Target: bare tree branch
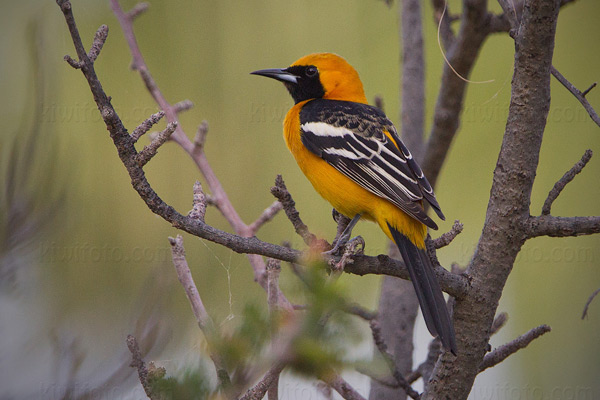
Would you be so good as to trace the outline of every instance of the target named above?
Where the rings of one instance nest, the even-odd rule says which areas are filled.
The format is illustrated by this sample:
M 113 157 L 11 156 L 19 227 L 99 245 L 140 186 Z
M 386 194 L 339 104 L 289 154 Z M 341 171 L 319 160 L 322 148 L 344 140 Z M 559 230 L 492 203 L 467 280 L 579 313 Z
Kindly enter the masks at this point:
M 126 17 L 131 21 L 132 21 L 143 13 L 149 8 L 149 4 L 145 2 L 140 2 L 135 5 L 130 11 L 126 13 Z
M 563 86 L 569 90 L 582 105 L 589 115 L 592 120 L 600 127 L 600 117 L 585 97 L 585 96 L 595 85 L 590 86 L 585 92 L 582 92 L 578 89 L 572 84 L 553 66 L 552 66 L 551 70 L 552 74 Z
M 582 92 L 582 96 L 584 97 L 593 89 L 597 86 L 597 82 L 593 82 L 588 88 Z
M 490 14 L 490 18 L 489 27 L 490 33 L 501 33 L 510 32 L 511 28 L 511 23 L 508 18 L 506 13 L 501 14 Z
M 166 143 L 174 132 L 177 127 L 178 123 L 176 122 L 172 122 L 168 124 L 166 128 L 153 138 L 150 144 L 144 147 L 142 151 L 140 151 L 136 158 L 137 163 L 142 167 L 148 162 L 156 155 L 159 148 L 165 143 Z
M 178 107 L 170 105 L 158 87 L 148 69 L 140 50 L 133 30 L 131 14 L 124 13 L 117 0 L 111 0 L 112 9 L 120 23 L 133 58 L 132 68 L 139 71 L 142 78 L 151 94 L 159 106 L 164 111 L 168 121 L 172 123 L 177 123 L 176 128 L 171 137 L 177 143 L 187 152 L 194 161 L 206 180 L 211 191 L 214 203 L 238 235 L 249 239 L 255 234 L 242 220 L 230 201 L 219 180 L 207 160 L 203 150 L 203 145 L 208 127 L 204 121 L 200 126 L 195 140 L 193 144 L 183 131 L 179 123 L 177 113 Z M 266 267 L 263 259 L 255 253 L 251 255 L 245 252 L 254 271 L 255 280 L 266 290 L 267 285 L 265 271 Z M 292 306 L 283 293 L 279 293 L 279 298 L 284 308 L 292 311 Z M 164 206 L 170 207 L 159 199 Z M 151 189 L 146 180 L 145 185 Z M 188 221 L 182 220 L 185 226 Z M 148 195 L 148 189 L 143 192 Z M 179 227 L 191 233 L 188 229 Z M 139 173 L 135 173 L 138 178 Z M 155 212 L 154 208 L 149 207 Z M 140 190 L 136 188 L 141 195 Z M 152 194 L 156 195 L 152 190 Z
M 434 9 L 434 20 L 436 24 L 439 28 L 439 34 L 445 50 L 449 49 L 453 44 L 455 40 L 455 35 L 451 27 L 451 23 L 453 19 L 450 14 L 446 0 L 432 0 L 432 4 Z
M 437 238 L 432 240 L 434 249 L 438 249 L 447 246 L 463 231 L 464 226 L 459 220 L 455 220 L 451 230 L 443 234 Z
M 274 316 L 280 311 L 278 295 L 279 291 L 279 276 L 281 269 L 280 261 L 270 258 L 267 261 L 267 265 L 266 269 L 268 285 L 267 286 L 267 301 L 271 315 Z M 268 400 L 278 400 L 279 375 L 277 375 L 270 386 L 267 391 L 268 396 Z M 274 334 L 272 334 L 272 344 L 274 348 L 276 347 Z
M 186 100 L 181 101 L 173 105 L 173 108 L 177 114 L 191 109 L 194 105 L 192 101 L 186 99 Z
M 169 241 L 171 245 L 172 259 L 174 265 L 180 282 L 183 287 L 197 322 L 207 341 L 210 342 L 211 338 L 217 334 L 214 323 L 212 319 L 207 312 L 201 299 L 187 262 L 183 245 L 183 239 L 180 234 L 175 238 L 169 237 Z M 216 370 L 221 388 L 228 388 L 231 384 L 231 379 L 220 358 L 216 353 L 210 350 L 210 356 L 213 361 Z
M 479 367 L 479 373 L 504 361 L 509 356 L 526 347 L 534 340 L 547 332 L 551 331 L 551 328 L 547 325 L 541 325 L 520 336 L 512 341 L 499 347 L 485 356 Z
M 204 146 L 208 132 L 208 122 L 204 119 L 198 127 L 194 140 L 194 148 L 193 152 L 194 154 L 203 152 Z
M 594 299 L 600 292 L 600 288 L 599 288 L 592 293 L 586 302 L 582 315 L 582 319 L 585 319 L 587 316 L 588 309 L 590 305 Z
M 457 299 L 453 311 L 458 351 L 458 356 L 454 357 L 446 353 L 441 355 L 432 375 L 429 385 L 422 396 L 423 400 L 446 398 L 466 398 L 479 371 L 479 366 L 487 350 L 490 331 L 504 286 L 514 264 L 515 259 L 527 237 L 525 222 L 529 217 L 530 196 L 539 160 L 539 153 L 550 105 L 550 74 L 559 5 L 559 0 L 526 0 L 519 28 L 515 33 L 515 58 L 510 107 L 502 145 L 494 173 L 493 182 L 483 231 L 467 270 L 470 286 L 469 296 Z
M 425 175 L 434 188 L 443 164 L 459 125 L 467 83 L 465 79 L 469 76 L 482 45 L 489 33 L 489 20 L 487 16 L 487 0 L 464 0 L 460 28 L 458 34 L 447 49 L 446 55 L 448 62 L 444 67 L 441 84 L 434 112 L 434 118 L 423 161 L 421 165 Z M 434 0 L 434 7 L 437 14 L 445 1 Z M 445 36 L 442 29 L 441 37 Z
M 88 57 L 92 63 L 96 60 L 101 51 L 103 46 L 107 39 L 108 33 L 108 26 L 102 24 L 98 29 L 96 33 L 94 38 L 93 43 L 88 54 Z
M 337 373 L 332 372 L 325 376 L 320 378 L 342 396 L 343 399 L 350 400 L 367 400 L 362 396 L 347 382 L 339 375 Z
M 401 78 L 401 110 L 400 114 L 402 139 L 417 161 L 422 161 L 424 150 L 425 86 L 425 66 L 421 0 L 401 0 L 398 8 L 400 24 L 398 33 L 400 38 L 402 67 Z M 395 361 L 395 368 L 402 374 L 408 373 L 412 370 L 414 325 L 418 311 L 418 301 L 411 282 L 400 280 L 396 277 L 386 276 L 382 280 L 378 311 L 381 318 L 381 336 L 388 342 Z M 380 400 L 404 400 L 408 394 L 400 387 L 393 388 L 375 381 L 371 385 L 369 398 Z M 400 254 L 395 244 L 390 244 L 388 255 L 399 260 Z
M 573 180 L 577 174 L 579 174 L 589 161 L 593 155 L 592 151 L 588 149 L 584 154 L 579 162 L 576 163 L 570 170 L 566 172 L 560 180 L 556 182 L 553 188 L 549 193 L 547 199 L 546 199 L 542 208 L 542 215 L 549 215 L 551 211 L 551 207 L 553 203 L 560 194 L 567 184 Z
M 193 188 L 193 203 L 192 210 L 188 213 L 188 217 L 192 219 L 204 222 L 205 218 L 207 204 L 206 197 L 203 191 L 201 183 L 198 181 L 196 181 Z
M 408 271 L 402 262 L 385 255 L 380 255 L 375 257 L 364 255 L 352 255 L 353 263 L 347 264 L 344 270 L 346 272 L 361 276 L 369 274 L 387 275 L 407 280 L 409 279 Z M 434 271 L 442 289 L 444 291 L 456 298 L 465 297 L 470 290 L 470 279 L 463 275 L 455 274 L 443 268 L 438 266 Z
M 441 343 L 439 339 L 435 338 L 436 339 L 431 340 L 429 345 L 427 357 L 425 361 L 419 365 L 418 370 L 419 374 L 423 379 L 425 389 L 428 385 L 436 363 L 441 353 Z
M 279 301 L 278 297 L 279 293 L 279 285 L 278 287 L 279 276 L 281 269 L 280 261 L 270 258 L 267 262 L 267 269 L 266 269 L 268 285 L 267 286 L 267 301 L 271 312 L 276 312 L 279 308 Z
M 549 215 L 544 215 L 536 217 L 530 217 L 524 222 L 524 226 L 528 238 L 532 238 L 541 236 L 562 237 L 586 235 L 600 233 L 600 216 L 572 217 L 556 217 Z
M 421 0 L 403 0 L 399 8 L 401 23 L 402 59 L 401 122 L 402 120 L 401 130 L 403 142 L 410 150 L 417 161 L 422 160 L 424 149 L 424 141 L 425 95 L 425 69 L 421 7 Z
M 244 395 L 239 398 L 239 400 L 262 400 L 269 389 L 278 378 L 285 366 L 285 363 L 277 363 L 267 371 L 267 372 L 260 381 L 247 391 Z
M 350 304 L 343 310 L 346 312 L 357 316 L 365 320 L 366 321 L 370 321 L 378 317 L 378 316 L 377 312 L 372 311 L 368 310 L 361 306 L 357 304 Z
M 249 225 L 249 230 L 255 233 L 265 224 L 272 220 L 279 211 L 283 209 L 283 205 L 279 201 L 275 201 L 267 208 L 263 212 L 259 217 L 259 218 Z
M 490 329 L 490 336 L 495 334 L 496 333 L 501 329 L 502 329 L 508 320 L 508 314 L 505 312 L 500 312 L 502 313 L 498 314 L 494 320 Z
M 152 400 L 157 400 L 162 397 L 157 396 L 153 393 L 152 384 L 151 384 L 154 379 L 164 376 L 165 371 L 161 368 L 148 368 L 145 363 L 141 354 L 136 338 L 132 335 L 127 335 L 127 346 L 132 355 L 132 360 L 130 366 L 137 369 L 139 380 L 148 398 Z
M 162 110 L 154 114 L 153 114 L 138 126 L 134 130 L 131 135 L 132 139 L 136 142 L 140 139 L 139 138 L 149 131 L 149 130 L 163 118 L 166 113 Z
M 419 395 L 409 384 L 399 371 L 393 356 L 388 351 L 387 345 L 384 340 L 381 333 L 381 329 L 377 320 L 374 319 L 369 322 L 375 344 L 389 368 L 394 378 L 407 395 L 414 399 L 418 399 Z
M 330 249 L 331 245 L 322 239 L 318 239 L 315 235 L 310 232 L 308 228 L 301 219 L 299 213 L 295 207 L 295 203 L 285 184 L 281 175 L 277 175 L 275 182 L 275 186 L 271 187 L 271 192 L 278 200 L 282 205 L 286 215 L 294 227 L 296 233 L 300 236 L 308 246 L 320 248 L 324 250 Z
M 490 28 L 497 32 L 504 30 L 508 32 L 512 28 L 513 33 L 517 28 L 520 23 L 523 5 L 523 2 L 516 2 L 505 0 L 498 0 L 504 11 L 502 15 L 491 19 L 494 26 Z M 570 91 L 581 104 L 588 113 L 591 119 L 600 127 L 600 118 L 597 113 L 585 97 L 596 85 L 596 83 L 591 84 L 586 90 L 582 92 L 578 89 L 570 82 L 553 66 L 551 66 L 551 73 L 566 89 Z M 573 2 L 575 0 L 560 0 L 560 8 Z M 508 26 L 502 24 L 504 20 L 508 22 Z

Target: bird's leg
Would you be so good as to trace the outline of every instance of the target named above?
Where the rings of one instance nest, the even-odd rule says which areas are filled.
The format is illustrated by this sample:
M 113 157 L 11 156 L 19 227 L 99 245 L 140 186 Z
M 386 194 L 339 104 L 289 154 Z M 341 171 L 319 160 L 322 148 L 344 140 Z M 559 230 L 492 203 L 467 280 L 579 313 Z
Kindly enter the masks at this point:
M 337 253 L 337 251 L 349 241 L 352 231 L 354 227 L 361 218 L 361 214 L 356 214 L 348 224 L 337 240 L 334 247 L 330 250 L 323 253 L 325 254 L 330 255 Z

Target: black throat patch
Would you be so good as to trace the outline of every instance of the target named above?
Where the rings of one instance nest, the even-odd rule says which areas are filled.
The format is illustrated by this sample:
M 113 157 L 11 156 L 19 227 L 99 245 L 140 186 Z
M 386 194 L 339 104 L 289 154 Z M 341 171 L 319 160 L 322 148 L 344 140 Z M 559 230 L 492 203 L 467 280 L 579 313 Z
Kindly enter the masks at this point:
M 283 82 L 297 105 L 301 101 L 318 98 L 322 98 L 325 94 L 325 91 L 321 83 L 318 71 L 315 74 L 316 67 L 310 65 L 308 66 L 291 66 L 285 70 L 297 77 L 297 83 Z

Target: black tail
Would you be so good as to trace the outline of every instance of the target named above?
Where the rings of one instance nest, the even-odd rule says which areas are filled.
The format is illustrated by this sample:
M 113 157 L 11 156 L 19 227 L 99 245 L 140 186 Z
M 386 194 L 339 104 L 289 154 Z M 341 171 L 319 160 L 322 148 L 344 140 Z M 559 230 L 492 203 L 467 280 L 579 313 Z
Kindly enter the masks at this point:
M 432 335 L 439 337 L 444 348 L 456 355 L 456 344 L 454 328 L 448 312 L 442 292 L 435 276 L 430 258 L 424 249 L 419 249 L 406 237 L 388 224 L 389 229 L 406 265 L 418 299 L 427 328 Z

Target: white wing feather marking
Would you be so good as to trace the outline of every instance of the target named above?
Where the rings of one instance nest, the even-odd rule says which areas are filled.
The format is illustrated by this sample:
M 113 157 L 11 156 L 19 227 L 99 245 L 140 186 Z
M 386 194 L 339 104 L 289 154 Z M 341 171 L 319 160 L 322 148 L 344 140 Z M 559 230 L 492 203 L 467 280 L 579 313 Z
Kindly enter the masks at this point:
M 301 129 L 305 131 L 311 131 L 315 136 L 330 137 L 342 137 L 348 134 L 353 135 L 352 131 L 346 128 L 342 127 L 337 127 L 327 123 L 323 122 L 309 122 L 301 125 Z
M 405 163 L 407 162 L 385 146 L 385 142 L 376 141 L 378 148 L 376 152 L 360 141 L 352 131 L 344 127 L 337 127 L 324 122 L 308 122 L 301 125 L 301 129 L 319 137 L 331 137 L 344 138 L 351 150 L 333 147 L 322 148 L 324 153 L 341 157 L 348 160 L 370 160 L 367 164 L 357 164 L 364 173 L 391 193 L 395 192 L 392 186 L 404 193 L 408 199 L 414 201 L 421 200 L 422 197 L 416 195 L 412 192 L 396 178 L 375 162 L 374 159 L 386 166 L 392 171 L 413 184 L 417 184 L 416 180 L 408 176 L 387 160 L 384 156 L 392 157 L 394 162 Z M 396 203 L 393 199 L 375 187 L 363 176 L 352 170 L 343 163 L 339 163 L 337 167 L 345 174 L 375 194 Z M 353 144 L 361 147 L 359 151 Z

